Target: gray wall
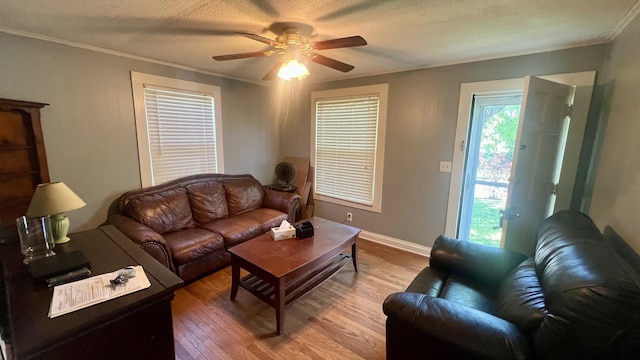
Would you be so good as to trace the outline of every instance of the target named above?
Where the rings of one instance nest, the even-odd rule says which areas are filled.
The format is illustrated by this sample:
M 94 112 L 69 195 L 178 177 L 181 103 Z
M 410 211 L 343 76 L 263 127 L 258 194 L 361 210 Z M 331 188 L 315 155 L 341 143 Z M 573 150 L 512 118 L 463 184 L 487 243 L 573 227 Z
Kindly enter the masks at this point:
M 439 172 L 439 161 L 452 161 L 460 87 L 461 83 L 494 80 L 544 74 L 579 72 L 600 69 L 606 55 L 607 45 L 598 45 L 544 53 L 376 76 L 314 85 L 295 93 L 301 101 L 296 105 L 292 105 L 282 130 L 281 156 L 309 156 L 310 152 L 311 91 L 384 83 L 389 83 L 389 104 L 388 109 L 382 203 L 382 214 L 340 206 L 315 200 L 315 214 L 332 220 L 343 221 L 347 210 L 353 212 L 353 225 L 378 234 L 431 247 L 435 237 L 444 232 L 450 178 L 450 174 Z
M 449 174 L 438 172 L 438 162 L 452 158 L 460 83 L 556 73 L 601 70 L 609 47 L 602 45 L 334 82 L 303 87 L 296 83 L 267 87 L 216 77 L 168 66 L 32 39 L 0 33 L 0 97 L 49 103 L 42 111 L 45 142 L 52 181 L 64 181 L 88 203 L 85 208 L 71 212 L 72 230 L 80 230 L 97 226 L 104 221 L 108 205 L 122 192 L 140 187 L 130 76 L 130 70 L 217 85 L 222 87 L 225 169 L 227 173 L 251 173 L 264 183 L 272 181 L 273 165 L 284 156 L 309 156 L 310 140 L 310 91 L 381 83 L 390 83 L 382 214 L 377 214 L 316 201 L 316 215 L 342 221 L 347 210 L 354 213 L 354 225 L 373 232 L 429 246 L 437 235 L 443 232 L 449 187 Z M 639 176 L 640 166 L 631 156 L 638 153 L 638 102 L 634 95 L 640 92 L 637 63 L 639 22 L 637 18 L 617 39 L 598 83 L 605 96 L 603 110 L 599 115 L 606 133 L 593 199 L 592 214 L 600 226 L 611 224 L 640 249 L 640 240 L 634 239 L 638 212 L 635 208 L 640 196 Z
M 600 127 L 604 140 L 596 174 L 590 213 L 600 228 L 610 224 L 637 252 L 640 252 L 640 165 L 639 157 L 640 145 L 640 17 L 636 17 L 615 40 L 612 46 L 601 76 L 597 82 L 603 97 L 601 111 L 598 118 L 602 122 Z
M 105 221 L 108 206 L 120 193 L 141 187 L 130 75 L 134 71 L 221 86 L 222 96 L 224 159 L 226 173 L 251 173 L 263 182 L 270 182 L 279 151 L 279 131 L 274 97 L 270 88 L 252 84 L 206 75 L 159 64 L 27 38 L 0 33 L 0 97 L 5 98 L 50 103 L 42 111 L 42 123 L 51 181 L 63 181 L 87 203 L 86 207 L 69 213 L 72 231 L 95 227 Z

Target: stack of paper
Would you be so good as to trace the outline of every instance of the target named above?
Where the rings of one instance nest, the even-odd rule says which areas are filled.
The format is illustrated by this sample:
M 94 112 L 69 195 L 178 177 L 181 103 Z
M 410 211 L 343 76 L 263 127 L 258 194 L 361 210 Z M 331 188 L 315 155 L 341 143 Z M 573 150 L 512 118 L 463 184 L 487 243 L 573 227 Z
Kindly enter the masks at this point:
M 150 283 L 141 266 L 135 266 L 136 271 L 134 277 L 129 278 L 127 282 L 123 284 L 112 287 L 110 281 L 119 275 L 119 270 L 114 272 L 95 276 L 88 278 L 54 287 L 52 300 L 48 316 L 52 318 L 62 315 L 106 301 L 150 287 Z

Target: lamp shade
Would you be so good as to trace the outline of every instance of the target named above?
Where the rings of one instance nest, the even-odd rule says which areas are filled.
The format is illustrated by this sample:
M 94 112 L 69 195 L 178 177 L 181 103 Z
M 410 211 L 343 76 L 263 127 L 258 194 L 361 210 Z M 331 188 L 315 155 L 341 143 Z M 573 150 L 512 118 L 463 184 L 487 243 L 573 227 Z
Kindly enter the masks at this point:
M 45 216 L 59 214 L 80 208 L 87 204 L 62 182 L 38 184 L 26 214 L 29 217 Z

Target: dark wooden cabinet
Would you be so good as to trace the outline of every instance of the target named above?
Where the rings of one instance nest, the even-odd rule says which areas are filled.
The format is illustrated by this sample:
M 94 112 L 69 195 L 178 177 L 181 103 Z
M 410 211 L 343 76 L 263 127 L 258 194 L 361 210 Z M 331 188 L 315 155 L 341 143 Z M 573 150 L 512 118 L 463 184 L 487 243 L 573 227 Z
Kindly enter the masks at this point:
M 15 227 L 15 219 L 25 214 L 37 184 L 50 181 L 40 119 L 40 109 L 49 104 L 5 99 L 0 99 L 0 228 Z
M 47 317 L 54 289 L 33 282 L 27 266 L 23 264 L 17 244 L 0 245 L 3 276 L 0 288 L 4 288 L 2 293 L 4 302 L 0 308 L 5 316 L 1 325 L 2 335 L 6 345 L 8 359 L 41 359 L 45 360 L 64 359 L 89 359 L 94 360 L 121 359 L 175 359 L 171 306 L 175 290 L 182 286 L 183 281 L 112 226 L 104 226 L 98 229 L 71 234 L 71 242 L 55 246 L 56 253 L 67 251 L 82 251 L 90 262 L 92 273 L 97 274 L 112 272 L 129 265 L 141 265 L 151 284 L 148 288 L 51 319 Z

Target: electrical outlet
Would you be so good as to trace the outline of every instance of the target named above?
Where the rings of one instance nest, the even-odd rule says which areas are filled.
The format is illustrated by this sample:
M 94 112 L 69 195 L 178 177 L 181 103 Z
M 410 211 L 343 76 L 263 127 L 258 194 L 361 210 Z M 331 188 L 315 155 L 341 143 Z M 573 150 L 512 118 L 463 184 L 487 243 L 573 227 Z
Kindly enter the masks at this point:
M 441 161 L 440 164 L 440 172 L 445 172 L 450 173 L 451 171 L 451 166 L 452 166 L 451 162 L 445 161 Z
M 353 216 L 351 212 L 347 212 L 346 216 L 346 220 L 348 221 L 352 221 L 352 216 Z

